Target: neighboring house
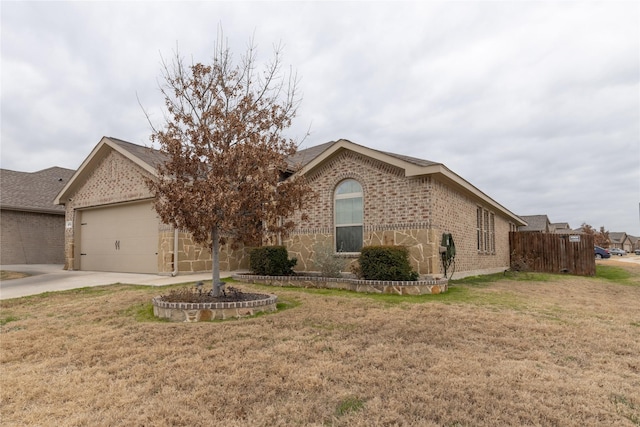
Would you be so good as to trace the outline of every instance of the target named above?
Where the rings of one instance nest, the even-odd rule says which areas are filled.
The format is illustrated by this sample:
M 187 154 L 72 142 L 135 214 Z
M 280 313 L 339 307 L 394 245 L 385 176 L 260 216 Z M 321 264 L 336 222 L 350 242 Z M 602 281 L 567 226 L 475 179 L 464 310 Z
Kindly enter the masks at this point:
M 527 223 L 527 225 L 519 227 L 517 231 L 522 232 L 530 232 L 549 233 L 565 235 L 574 234 L 582 234 L 581 230 L 573 230 L 568 223 L 564 222 L 556 223 L 551 223 L 547 215 L 527 215 L 519 217 Z
M 611 243 L 609 248 L 617 248 L 622 249 L 628 252 L 632 252 L 634 248 L 632 240 L 629 237 L 625 232 L 609 232 L 609 236 Z
M 639 242 L 640 239 L 638 237 L 630 235 L 628 235 L 628 237 L 631 243 L 633 251 L 638 250 L 640 249 Z
M 456 276 L 502 271 L 510 266 L 508 232 L 525 225 L 524 221 L 442 164 L 371 149 L 343 139 L 298 151 L 289 161 L 291 173 L 304 174 L 319 197 L 307 210 L 308 220 L 301 221 L 302 212 L 296 215 L 297 227 L 283 242 L 298 260 L 297 270 L 317 270 L 312 257 L 318 244 L 329 244 L 343 256 L 354 259 L 362 246 L 376 244 L 406 245 L 409 249 L 412 263 L 422 275 L 441 275 L 439 251 L 443 233 L 451 233 L 456 246 Z M 207 271 L 212 268 L 209 250 L 194 244 L 188 234 L 161 223 L 152 208 L 153 198 L 143 180 L 155 178 L 155 168 L 164 159 L 158 151 L 105 136 L 82 164 L 72 179 L 59 193 L 56 203 L 65 204 L 68 227 L 66 231 L 66 265 L 74 269 L 161 273 Z M 246 251 L 223 246 L 221 250 L 221 270 L 234 270 L 248 267 Z
M 73 170 L 57 167 L 53 167 L 32 173 L 0 169 L 0 263 L 4 265 L 19 264 L 64 264 L 64 245 L 65 211 L 63 207 L 55 204 L 53 199 L 74 174 Z
M 568 235 L 569 234 L 583 234 L 580 232 L 578 232 L 572 229 L 568 223 L 564 222 L 562 223 L 554 223 L 550 224 L 550 232 L 552 232 L 556 234 Z
M 552 232 L 552 226 L 547 215 L 528 215 L 522 216 L 521 214 L 520 218 L 527 223 L 526 225 L 518 227 L 517 231 L 528 232 L 534 232 L 547 233 Z

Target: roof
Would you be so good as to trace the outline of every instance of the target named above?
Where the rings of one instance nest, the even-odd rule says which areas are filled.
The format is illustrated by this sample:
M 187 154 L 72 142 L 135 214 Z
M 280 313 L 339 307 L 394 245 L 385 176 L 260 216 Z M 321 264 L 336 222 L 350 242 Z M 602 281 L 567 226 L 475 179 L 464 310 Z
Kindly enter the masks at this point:
M 323 152 L 329 148 L 337 142 L 335 141 L 331 141 L 326 143 L 300 150 L 291 156 L 286 159 L 290 169 L 295 170 L 305 166 L 315 158 L 319 156 Z
M 436 175 L 445 182 L 460 191 L 493 207 L 511 219 L 518 225 L 524 225 L 523 221 L 518 217 L 464 179 L 451 171 L 442 164 L 409 156 L 375 150 L 352 142 L 345 139 L 340 139 L 297 151 L 287 159 L 289 171 L 299 174 L 305 174 L 336 155 L 346 150 L 364 155 L 395 166 L 404 170 L 405 176 Z M 72 189 L 75 181 L 89 173 L 92 164 L 96 162 L 106 154 L 108 148 L 116 150 L 153 175 L 157 173 L 156 168 L 167 158 L 160 151 L 135 144 L 112 137 L 103 137 L 99 143 L 83 163 L 68 184 L 61 190 L 56 199 L 56 203 L 64 203 Z
M 609 232 L 609 239 L 610 239 L 612 243 L 623 243 L 627 236 L 626 232 Z
M 112 137 L 106 137 L 110 141 L 132 154 L 141 160 L 155 168 L 167 160 L 167 156 L 158 150 L 149 147 L 145 147 Z
M 339 142 L 343 141 L 353 145 L 368 149 L 369 150 L 392 157 L 417 166 L 429 166 L 438 164 L 438 163 L 427 160 L 417 158 L 404 155 L 377 150 L 365 147 L 345 139 L 341 139 L 337 141 L 332 141 L 305 149 L 299 150 L 293 155 L 288 158 L 287 162 L 292 169 L 302 168 L 318 157 L 323 153 Z
M 524 220 L 528 224 L 525 226 L 519 227 L 518 231 L 534 231 L 545 232 L 549 231 L 548 226 L 551 225 L 547 215 L 529 215 L 525 216 L 521 215 L 520 218 Z
M 75 171 L 70 169 L 58 167 L 52 167 L 36 172 L 22 172 L 4 169 L 0 169 L 0 205 L 2 209 L 47 213 L 64 214 L 64 208 L 54 203 L 56 195 L 71 179 Z

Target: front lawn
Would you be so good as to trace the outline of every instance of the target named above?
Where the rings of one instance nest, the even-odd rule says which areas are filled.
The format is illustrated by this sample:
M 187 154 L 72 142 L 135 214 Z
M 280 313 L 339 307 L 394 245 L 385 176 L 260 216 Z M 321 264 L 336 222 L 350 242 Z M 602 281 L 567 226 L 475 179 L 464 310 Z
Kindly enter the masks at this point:
M 342 291 L 279 288 L 233 283 L 244 290 L 277 293 L 280 311 L 247 319 L 186 324 L 157 321 L 150 313 L 150 299 L 166 289 L 118 285 L 0 301 L 0 405 L 3 426 L 59 425 L 195 426 L 202 425 L 247 426 L 369 426 L 640 425 L 640 273 L 635 266 L 609 263 L 593 278 L 553 275 L 499 275 L 456 282 L 446 294 L 415 297 L 397 296 L 370 296 Z

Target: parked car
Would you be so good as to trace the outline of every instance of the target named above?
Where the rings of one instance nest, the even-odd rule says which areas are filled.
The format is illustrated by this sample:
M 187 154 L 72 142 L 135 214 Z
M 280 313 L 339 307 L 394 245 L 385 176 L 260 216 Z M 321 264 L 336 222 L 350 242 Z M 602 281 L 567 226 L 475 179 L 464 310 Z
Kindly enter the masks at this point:
M 604 249 L 598 246 L 594 247 L 595 258 L 598 259 L 603 259 L 610 258 L 611 255 L 607 249 Z
M 616 255 L 621 256 L 626 255 L 626 251 L 622 249 L 616 248 L 611 248 L 610 247 L 609 252 L 612 255 Z
M 636 255 L 640 255 L 640 249 L 636 249 L 635 252 Z

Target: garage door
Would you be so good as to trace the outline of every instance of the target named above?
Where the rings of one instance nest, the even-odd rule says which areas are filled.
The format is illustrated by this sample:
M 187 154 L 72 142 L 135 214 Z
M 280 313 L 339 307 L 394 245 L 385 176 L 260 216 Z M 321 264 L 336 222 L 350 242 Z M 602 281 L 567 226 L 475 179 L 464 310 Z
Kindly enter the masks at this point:
M 81 211 L 80 220 L 80 269 L 85 270 L 142 273 L 158 273 L 157 256 L 158 248 L 158 227 L 159 221 L 156 213 L 153 209 L 150 201 L 142 203 L 127 204 Z

